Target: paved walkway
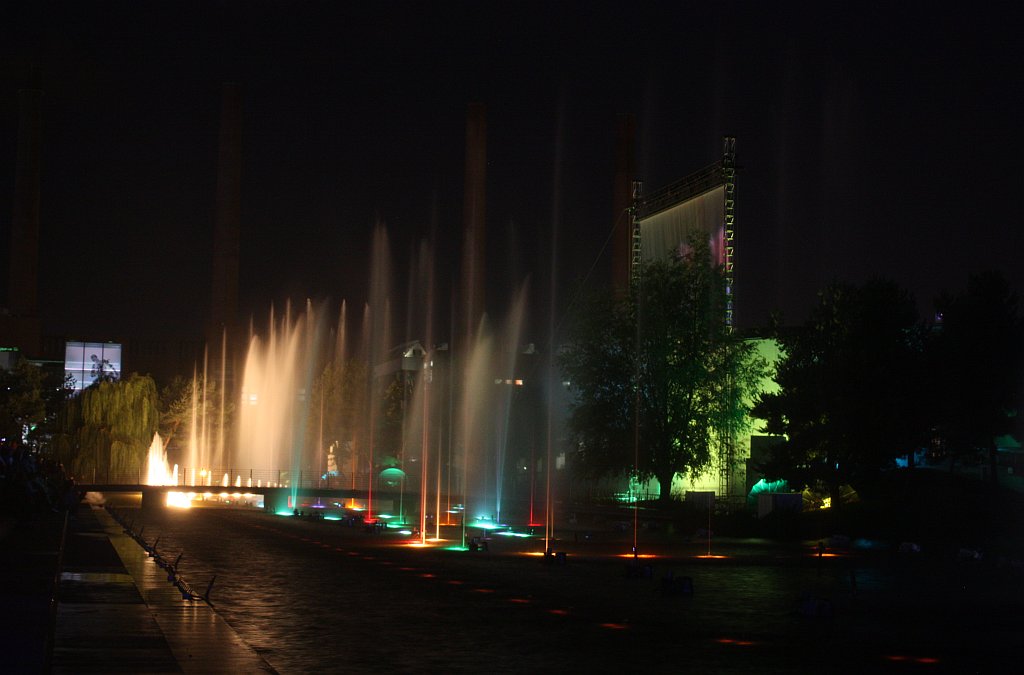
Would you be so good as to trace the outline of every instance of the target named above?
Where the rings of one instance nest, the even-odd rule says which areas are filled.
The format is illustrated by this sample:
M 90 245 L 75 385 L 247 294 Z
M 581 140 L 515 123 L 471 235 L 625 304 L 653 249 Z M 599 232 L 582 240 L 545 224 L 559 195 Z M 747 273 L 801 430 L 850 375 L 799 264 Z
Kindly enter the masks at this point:
M 167 579 L 167 575 L 146 553 L 103 509 L 82 507 L 76 516 L 74 526 L 70 528 L 61 578 L 51 670 L 56 673 L 109 672 L 154 673 L 178 672 L 193 673 L 273 673 L 273 669 L 242 641 L 230 626 L 205 602 L 183 600 L 180 593 Z
M 64 514 L 48 512 L 25 520 L 0 516 L 0 671 L 15 673 L 34 673 L 45 672 L 47 647 L 52 623 L 50 602 L 59 557 Z
M 4 521 L 0 567 L 6 588 L 0 603 L 0 644 L 3 648 L 3 672 L 29 673 L 275 673 L 206 602 L 183 600 L 179 591 L 167 581 L 167 575 L 104 510 L 83 505 L 69 521 L 61 557 L 62 514 L 50 514 L 20 523 Z M 56 606 L 50 603 L 57 569 L 61 569 Z

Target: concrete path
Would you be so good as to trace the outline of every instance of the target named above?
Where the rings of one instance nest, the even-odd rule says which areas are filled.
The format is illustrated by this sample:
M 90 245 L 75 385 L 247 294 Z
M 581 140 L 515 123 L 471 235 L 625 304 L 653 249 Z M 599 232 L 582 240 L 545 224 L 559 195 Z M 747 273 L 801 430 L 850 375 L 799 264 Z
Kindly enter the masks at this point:
M 146 553 L 103 509 L 82 506 L 69 529 L 60 583 L 52 664 L 54 673 L 122 672 L 141 673 L 274 673 L 273 669 L 253 650 L 245 644 L 224 620 L 205 602 L 183 600 L 180 593 L 167 579 L 167 575 Z

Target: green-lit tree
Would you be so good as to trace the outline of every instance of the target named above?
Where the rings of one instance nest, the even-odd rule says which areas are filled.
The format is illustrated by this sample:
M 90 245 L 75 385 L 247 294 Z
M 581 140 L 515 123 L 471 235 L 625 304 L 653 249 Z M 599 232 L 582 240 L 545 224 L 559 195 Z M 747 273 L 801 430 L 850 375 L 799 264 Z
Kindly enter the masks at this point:
M 698 475 L 713 462 L 715 448 L 745 424 L 744 401 L 750 401 L 767 368 L 751 344 L 731 332 L 726 323 L 726 288 L 723 270 L 712 264 L 708 242 L 701 236 L 692 237 L 682 256 L 645 263 L 627 298 L 603 295 L 592 298 L 576 316 L 567 344 L 560 356 L 560 365 L 573 395 L 568 424 L 574 441 L 576 466 L 588 476 L 631 475 L 639 479 L 656 478 L 661 486 L 660 500 L 669 501 L 672 479 L 678 474 Z
M 133 374 L 128 378 L 115 381 L 100 381 L 86 389 L 78 396 L 69 400 L 62 421 L 62 432 L 57 440 L 60 459 L 73 475 L 88 480 L 114 480 L 131 482 L 139 480 L 148 449 L 159 424 L 158 397 L 155 384 L 150 377 Z
M 927 443 L 929 426 L 924 361 L 926 331 L 911 297 L 892 282 L 877 280 L 858 286 L 837 283 L 824 288 L 808 320 L 797 329 L 777 333 L 782 351 L 775 378 L 780 390 L 762 395 L 753 413 L 766 421 L 766 431 L 787 439 L 773 448 L 770 461 L 762 468 L 770 479 L 785 478 L 794 487 L 824 484 L 838 506 L 841 485 L 867 486 L 899 456 L 908 454 Z
M 1021 317 L 1018 297 L 999 273 L 989 272 L 969 277 L 966 293 L 941 298 L 937 304 L 941 321 L 936 329 L 931 357 L 932 372 L 935 376 L 934 403 L 937 434 L 953 458 L 982 451 L 988 453 L 991 481 L 997 481 L 996 438 L 1012 431 L 1024 379 L 1024 324 Z

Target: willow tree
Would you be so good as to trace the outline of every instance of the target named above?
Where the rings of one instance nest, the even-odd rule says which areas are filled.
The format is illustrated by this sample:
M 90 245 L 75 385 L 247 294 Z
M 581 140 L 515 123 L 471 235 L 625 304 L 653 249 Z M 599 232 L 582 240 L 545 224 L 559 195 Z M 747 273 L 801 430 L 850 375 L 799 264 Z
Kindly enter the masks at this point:
M 637 479 L 658 479 L 661 501 L 670 499 L 671 484 L 677 473 L 694 477 L 705 471 L 716 457 L 715 449 L 744 423 L 746 408 L 767 369 L 752 344 L 733 334 L 726 322 L 726 281 L 722 268 L 712 264 L 708 242 L 700 236 L 691 238 L 682 255 L 644 263 L 628 297 L 597 296 L 578 314 L 560 361 L 571 391 L 569 426 L 576 447 L 575 461 L 585 474 L 599 476 L 628 474 Z
M 116 381 L 101 381 L 86 389 L 77 397 L 68 402 L 63 421 L 61 437 L 58 442 L 61 459 L 74 475 L 85 480 L 135 482 L 141 477 L 148 450 L 159 424 L 158 395 L 154 381 L 150 377 L 133 374 L 129 378 Z

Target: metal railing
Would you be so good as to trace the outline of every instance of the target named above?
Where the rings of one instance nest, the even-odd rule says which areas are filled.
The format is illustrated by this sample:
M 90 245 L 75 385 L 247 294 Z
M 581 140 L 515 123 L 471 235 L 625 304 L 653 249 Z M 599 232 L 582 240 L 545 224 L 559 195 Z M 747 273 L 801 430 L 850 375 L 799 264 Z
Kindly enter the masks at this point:
M 370 474 L 356 474 L 354 481 L 352 476 L 343 474 L 326 476 L 313 470 L 303 470 L 296 472 L 287 470 L 257 469 L 238 470 L 232 467 L 219 467 L 204 469 L 181 467 L 178 472 L 174 485 L 191 488 L 228 489 L 244 489 L 264 487 L 285 487 L 369 490 L 371 481 Z M 101 485 L 147 485 L 146 471 L 114 472 L 94 469 L 83 476 L 75 477 L 80 484 Z M 396 486 L 383 486 L 379 479 L 373 489 L 392 489 Z

